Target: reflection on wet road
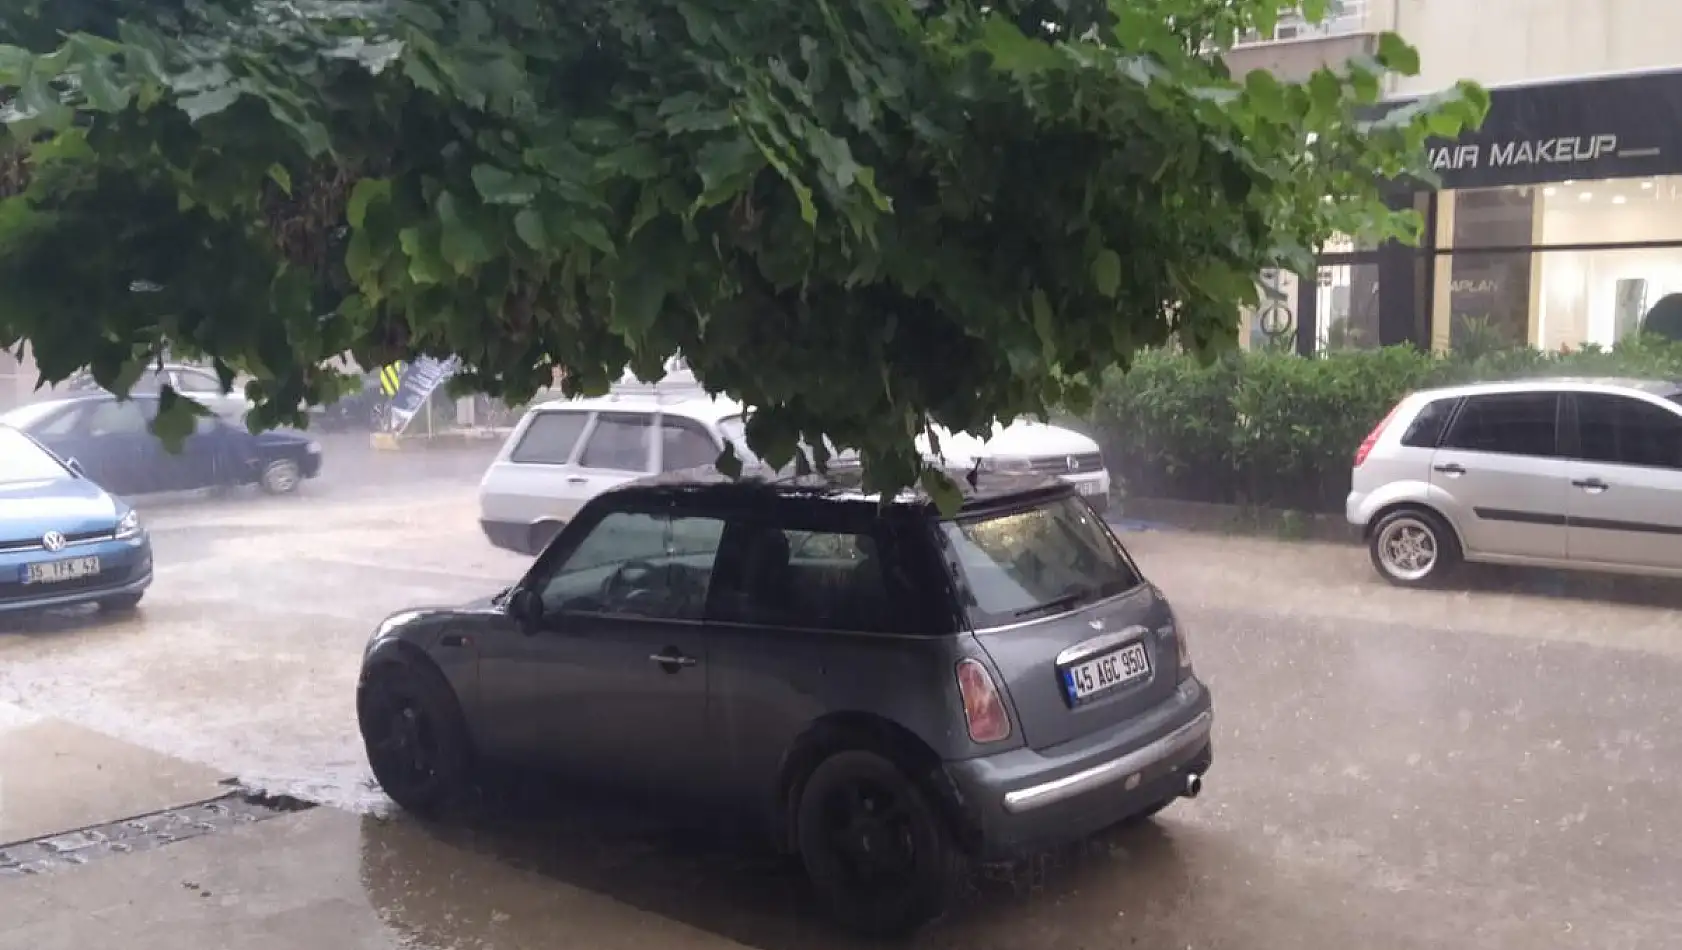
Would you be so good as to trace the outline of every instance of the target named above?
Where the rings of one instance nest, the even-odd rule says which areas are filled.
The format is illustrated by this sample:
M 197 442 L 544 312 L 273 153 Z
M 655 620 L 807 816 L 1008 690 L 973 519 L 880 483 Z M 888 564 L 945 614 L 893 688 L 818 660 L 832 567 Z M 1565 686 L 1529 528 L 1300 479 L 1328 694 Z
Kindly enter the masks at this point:
M 1566 602 L 1499 590 L 1420 595 L 1376 586 L 1359 552 L 1275 546 L 1152 534 L 1133 545 L 1191 629 L 1193 657 L 1217 696 L 1216 761 L 1201 799 L 1176 804 L 1154 822 L 1013 866 L 982 869 L 964 907 L 914 941 L 921 948 L 1478 948 L 1615 950 L 1672 946 L 1682 927 L 1682 811 L 1673 795 L 1682 778 L 1682 614 L 1677 603 Z M 358 653 L 375 621 L 398 607 L 476 597 L 518 576 L 523 560 L 491 550 L 476 533 L 470 489 L 433 487 L 162 507 L 152 516 L 162 573 L 139 618 L 109 621 L 83 614 L 0 622 L 0 712 L 13 707 L 254 784 L 336 805 L 16 884 L 0 879 L 0 905 L 13 906 L 9 893 L 45 895 L 49 909 L 24 914 L 0 947 L 88 947 L 101 887 L 143 888 L 160 879 L 160 907 L 187 900 L 179 877 L 218 895 L 128 921 L 128 946 L 294 947 L 336 936 L 352 947 L 471 948 L 666 946 L 823 950 L 855 946 L 818 921 L 795 868 L 719 832 L 604 804 L 513 790 L 493 823 L 437 829 L 391 814 L 368 783 L 350 707 Z

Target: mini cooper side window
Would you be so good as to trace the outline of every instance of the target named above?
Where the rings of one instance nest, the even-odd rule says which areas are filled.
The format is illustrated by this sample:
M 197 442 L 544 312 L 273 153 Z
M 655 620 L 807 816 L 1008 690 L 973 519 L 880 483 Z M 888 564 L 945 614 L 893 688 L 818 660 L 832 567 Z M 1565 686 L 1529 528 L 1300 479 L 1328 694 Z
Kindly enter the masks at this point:
M 901 626 L 893 610 L 886 565 L 874 537 L 846 532 L 785 529 L 764 525 L 743 525 L 734 537 L 731 563 L 721 565 L 713 608 L 715 618 L 726 622 L 799 628 L 863 632 L 892 632 Z
M 674 517 L 636 512 L 613 512 L 604 516 L 540 587 L 546 611 L 681 620 L 700 620 L 704 614 L 724 522 L 709 517 Z

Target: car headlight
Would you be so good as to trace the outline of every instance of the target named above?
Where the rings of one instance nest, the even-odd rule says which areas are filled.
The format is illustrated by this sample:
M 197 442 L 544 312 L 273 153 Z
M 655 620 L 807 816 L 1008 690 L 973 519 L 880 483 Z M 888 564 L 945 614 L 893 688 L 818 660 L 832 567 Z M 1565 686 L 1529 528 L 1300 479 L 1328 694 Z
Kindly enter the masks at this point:
M 116 539 L 128 539 L 141 535 L 142 527 L 138 513 L 131 509 L 124 514 L 119 522 L 114 535 Z

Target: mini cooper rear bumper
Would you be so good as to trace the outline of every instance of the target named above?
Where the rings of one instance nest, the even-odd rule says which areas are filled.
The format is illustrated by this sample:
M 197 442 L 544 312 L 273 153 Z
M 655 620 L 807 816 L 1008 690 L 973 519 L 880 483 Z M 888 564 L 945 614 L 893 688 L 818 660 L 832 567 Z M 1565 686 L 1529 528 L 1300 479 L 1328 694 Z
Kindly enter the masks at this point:
M 1188 678 L 1170 699 L 1137 719 L 1098 737 L 1087 737 L 1048 750 L 1019 749 L 977 759 L 948 763 L 945 768 L 955 787 L 973 849 L 985 857 L 1009 857 L 1084 838 L 1175 797 L 1195 793 L 1212 762 L 1212 702 L 1208 692 L 1196 678 Z

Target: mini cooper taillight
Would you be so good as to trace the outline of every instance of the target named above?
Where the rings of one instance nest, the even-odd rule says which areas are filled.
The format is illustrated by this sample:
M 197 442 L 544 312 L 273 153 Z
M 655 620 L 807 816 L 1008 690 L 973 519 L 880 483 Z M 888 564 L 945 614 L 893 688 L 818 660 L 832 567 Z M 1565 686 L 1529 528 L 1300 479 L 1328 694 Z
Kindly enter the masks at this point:
M 956 671 L 970 738 L 977 743 L 997 742 L 1011 736 L 1011 726 L 998 689 L 991 675 L 981 663 L 970 657 L 957 662 Z

